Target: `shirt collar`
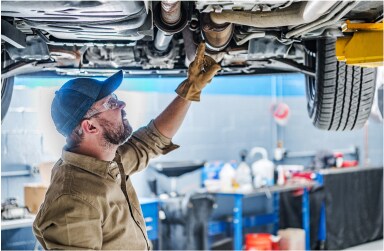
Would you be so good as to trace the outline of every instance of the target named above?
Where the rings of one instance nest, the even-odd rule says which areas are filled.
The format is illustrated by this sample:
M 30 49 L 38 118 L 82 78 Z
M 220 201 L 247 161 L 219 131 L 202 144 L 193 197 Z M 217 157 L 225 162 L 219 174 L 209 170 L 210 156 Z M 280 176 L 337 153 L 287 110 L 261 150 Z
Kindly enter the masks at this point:
M 71 152 L 63 149 L 62 156 L 63 161 L 64 161 L 70 164 L 78 167 L 82 169 L 90 172 L 102 177 L 106 177 L 109 172 L 111 172 L 111 169 L 116 169 L 118 164 L 114 161 L 105 161 L 94 158 L 89 156 Z

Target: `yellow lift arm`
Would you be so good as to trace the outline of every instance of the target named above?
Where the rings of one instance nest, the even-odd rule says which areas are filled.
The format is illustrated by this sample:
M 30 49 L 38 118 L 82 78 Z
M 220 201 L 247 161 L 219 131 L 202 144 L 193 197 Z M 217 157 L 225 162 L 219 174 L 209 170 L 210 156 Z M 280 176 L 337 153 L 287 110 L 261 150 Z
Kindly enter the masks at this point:
M 375 67 L 383 65 L 383 23 L 351 23 L 348 20 L 342 27 L 342 32 L 354 32 L 352 37 L 341 37 L 337 39 L 336 46 L 336 56 L 339 61 L 344 61 L 348 65 L 354 65 L 364 67 Z

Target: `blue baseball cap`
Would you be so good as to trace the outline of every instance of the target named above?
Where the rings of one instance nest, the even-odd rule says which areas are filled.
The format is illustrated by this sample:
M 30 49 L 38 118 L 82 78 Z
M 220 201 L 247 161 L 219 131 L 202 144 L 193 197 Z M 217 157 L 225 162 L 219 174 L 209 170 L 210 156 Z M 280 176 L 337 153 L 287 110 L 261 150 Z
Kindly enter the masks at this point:
M 51 116 L 58 132 L 66 137 L 70 135 L 74 129 L 81 121 L 87 112 L 95 102 L 107 96 L 116 90 L 121 84 L 123 77 L 123 71 L 121 70 L 110 77 L 103 81 L 90 78 L 77 78 L 67 81 L 55 94 L 55 96 L 51 105 Z

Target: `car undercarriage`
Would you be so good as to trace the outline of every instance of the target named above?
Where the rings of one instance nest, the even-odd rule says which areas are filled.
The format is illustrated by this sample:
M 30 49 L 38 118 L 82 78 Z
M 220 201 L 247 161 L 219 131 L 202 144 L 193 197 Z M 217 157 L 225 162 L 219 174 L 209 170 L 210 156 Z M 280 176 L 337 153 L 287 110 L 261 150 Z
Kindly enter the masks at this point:
M 361 127 L 367 116 L 367 110 L 359 112 L 365 114 L 361 120 L 357 114 L 354 122 L 334 123 L 335 118 L 325 118 L 320 115 L 325 113 L 321 109 L 330 105 L 335 108 L 339 102 L 346 102 L 343 96 L 341 101 L 337 101 L 337 90 L 348 85 L 348 79 L 358 77 L 353 74 L 349 77 L 347 72 L 358 72 L 362 79 L 356 86 L 362 91 L 362 83 L 367 83 L 374 91 L 375 69 L 347 65 L 336 60 L 336 55 L 322 57 L 330 50 L 335 51 L 336 38 L 352 36 L 354 32 L 346 32 L 341 28 L 346 21 L 357 23 L 382 23 L 383 15 L 383 3 L 379 1 L 275 1 L 259 0 L 257 1 L 2 1 L 2 80 L 21 74 L 40 72 L 53 72 L 59 75 L 109 75 L 118 68 L 131 76 L 165 75 L 170 76 L 185 76 L 189 65 L 193 61 L 197 46 L 201 41 L 205 42 L 208 54 L 220 64 L 222 68 L 218 75 L 302 72 L 308 77 L 306 82 L 309 114 L 317 128 L 329 130 L 347 130 Z M 319 64 L 320 57 L 322 64 L 329 65 L 346 74 L 345 79 L 335 79 L 336 72 L 330 72 Z M 319 89 L 332 84 L 332 104 L 323 104 L 328 94 Z M 365 104 L 370 107 L 374 94 L 369 94 L 370 98 Z M 332 108 L 335 114 L 341 113 Z M 346 96 L 353 96 L 347 92 Z M 324 118 L 327 122 L 323 126 Z

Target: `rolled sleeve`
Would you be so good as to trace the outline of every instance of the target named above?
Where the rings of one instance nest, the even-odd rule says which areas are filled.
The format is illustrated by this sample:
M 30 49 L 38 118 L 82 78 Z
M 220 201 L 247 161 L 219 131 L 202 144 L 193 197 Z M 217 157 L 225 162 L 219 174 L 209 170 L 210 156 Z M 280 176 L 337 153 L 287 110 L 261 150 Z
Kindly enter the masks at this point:
M 146 126 L 141 128 L 134 132 L 130 139 L 126 143 L 119 147 L 117 152 L 124 169 L 127 176 L 135 172 L 140 171 L 145 168 L 148 164 L 149 160 L 156 157 L 160 155 L 164 155 L 180 147 L 175 144 L 173 144 L 170 138 L 168 138 L 161 134 L 155 126 L 153 120 Z
M 102 227 L 100 213 L 92 205 L 74 196 L 64 195 L 59 197 L 56 201 L 39 213 L 33 225 L 33 229 L 34 233 L 44 249 L 102 249 Z

